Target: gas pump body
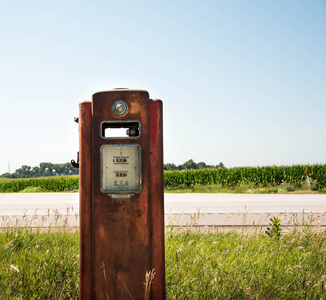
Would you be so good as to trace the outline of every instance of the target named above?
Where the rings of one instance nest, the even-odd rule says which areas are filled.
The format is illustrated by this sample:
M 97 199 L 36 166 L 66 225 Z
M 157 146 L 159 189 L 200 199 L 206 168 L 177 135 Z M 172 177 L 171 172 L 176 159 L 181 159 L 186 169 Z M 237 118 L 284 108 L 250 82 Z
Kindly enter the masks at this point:
M 151 289 L 151 299 L 165 299 L 164 225 L 163 160 L 162 101 L 149 99 L 148 91 L 140 90 L 118 89 L 94 94 L 92 101 L 79 103 L 79 130 L 80 140 L 79 151 L 80 183 L 80 299 L 89 299 L 144 299 L 145 291 L 145 273 L 154 269 L 155 274 Z M 128 133 L 123 136 L 110 135 L 113 130 L 122 128 Z

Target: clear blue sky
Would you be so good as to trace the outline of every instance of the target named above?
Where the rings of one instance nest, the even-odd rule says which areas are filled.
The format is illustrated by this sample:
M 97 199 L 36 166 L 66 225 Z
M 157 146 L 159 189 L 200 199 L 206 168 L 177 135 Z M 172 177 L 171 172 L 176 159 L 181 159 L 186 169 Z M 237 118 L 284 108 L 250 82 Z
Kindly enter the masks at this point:
M 317 0 L 305 1 L 217 1 L 169 1 L 74 1 L 4 1 L 0 0 L 0 102 L 0 174 L 7 172 L 9 160 L 12 172 L 23 164 L 34 166 L 42 162 L 63 163 L 75 159 L 78 148 L 78 126 L 72 120 L 78 113 L 78 103 L 90 99 L 95 92 L 121 87 L 135 88 L 148 90 L 152 98 L 161 98 L 164 104 L 164 161 L 180 164 L 189 159 L 214 164 L 222 162 L 228 167 L 237 166 L 280 165 L 326 163 L 326 1 Z

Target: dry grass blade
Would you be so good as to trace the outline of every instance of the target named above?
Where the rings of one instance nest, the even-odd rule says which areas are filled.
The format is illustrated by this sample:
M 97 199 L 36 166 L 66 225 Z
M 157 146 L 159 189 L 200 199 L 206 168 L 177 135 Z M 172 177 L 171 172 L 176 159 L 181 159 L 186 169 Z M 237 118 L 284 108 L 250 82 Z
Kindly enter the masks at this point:
M 155 275 L 155 269 L 152 269 L 152 271 L 146 271 L 145 278 L 145 300 L 149 300 L 150 298 L 151 286 L 153 282 Z
M 131 299 L 134 300 L 134 299 L 131 294 L 126 285 L 125 284 L 117 274 L 114 275 L 121 281 L 119 282 L 121 282 L 128 293 Z
M 109 300 L 108 289 L 107 284 L 106 273 L 105 268 L 105 264 L 103 260 L 102 259 L 102 263 L 101 267 L 102 269 L 105 282 L 106 294 L 106 299 Z

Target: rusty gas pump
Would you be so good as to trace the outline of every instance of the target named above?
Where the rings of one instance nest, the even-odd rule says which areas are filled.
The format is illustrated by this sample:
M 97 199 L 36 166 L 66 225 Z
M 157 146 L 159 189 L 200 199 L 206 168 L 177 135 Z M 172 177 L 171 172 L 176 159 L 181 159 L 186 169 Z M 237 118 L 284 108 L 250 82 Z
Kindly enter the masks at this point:
M 164 221 L 163 162 L 162 101 L 149 99 L 149 92 L 142 90 L 116 89 L 94 94 L 92 100 L 79 103 L 79 162 L 74 164 L 80 168 L 80 299 L 145 299 L 145 273 L 153 271 L 154 278 L 150 288 L 150 299 L 165 299 Z

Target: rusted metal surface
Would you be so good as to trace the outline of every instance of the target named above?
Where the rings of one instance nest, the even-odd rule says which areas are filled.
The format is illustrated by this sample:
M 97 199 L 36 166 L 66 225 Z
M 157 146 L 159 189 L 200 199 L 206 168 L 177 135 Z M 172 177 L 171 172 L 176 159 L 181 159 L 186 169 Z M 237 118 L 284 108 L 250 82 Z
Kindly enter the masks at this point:
M 85 300 L 92 299 L 93 278 L 92 273 L 92 196 L 92 145 L 91 141 L 92 133 L 91 127 L 92 123 L 91 102 L 82 102 L 79 106 L 79 136 L 80 170 L 79 180 L 80 188 L 79 207 L 80 205 L 80 299 Z
M 146 271 L 150 269 L 149 226 L 148 196 L 149 192 L 149 151 L 148 142 L 149 138 L 148 129 L 148 93 L 127 90 L 99 93 L 93 95 L 93 194 L 94 254 L 94 295 L 96 299 L 105 299 L 108 295 L 109 299 L 129 299 L 131 294 L 134 299 L 144 299 L 144 284 Z M 99 134 L 100 125 L 103 120 L 140 120 L 142 128 L 142 134 L 135 142 L 141 146 L 142 162 L 142 191 L 129 199 L 113 199 L 100 191 L 100 147 L 104 144 L 130 144 L 130 139 L 112 139 L 108 141 L 101 138 Z M 126 102 L 129 108 L 127 114 L 121 117 L 115 115 L 111 109 L 112 105 L 119 100 Z
M 148 91 L 138 90 L 113 90 L 94 94 L 92 102 L 81 103 L 79 120 L 80 128 L 80 185 L 81 225 L 81 284 L 81 299 L 144 299 L 145 291 L 145 273 L 155 268 L 155 275 L 152 287 L 152 299 L 165 299 L 164 242 L 163 168 L 162 102 L 149 100 Z M 101 191 L 100 176 L 100 150 L 101 146 L 110 144 L 138 144 L 141 148 L 141 162 L 142 190 L 129 198 L 114 199 Z M 104 139 L 101 132 L 101 125 L 103 121 L 113 122 L 137 120 L 141 127 L 141 135 L 134 137 Z M 127 113 L 120 116 L 112 112 L 112 105 L 117 101 L 124 101 L 128 107 Z
M 165 262 L 164 239 L 164 203 L 163 180 L 163 128 L 162 101 L 160 100 L 149 101 L 150 127 L 150 174 L 151 178 L 150 185 L 150 204 L 151 226 L 151 265 L 152 269 L 155 269 L 155 275 L 152 287 L 152 299 L 158 300 L 165 299 Z

